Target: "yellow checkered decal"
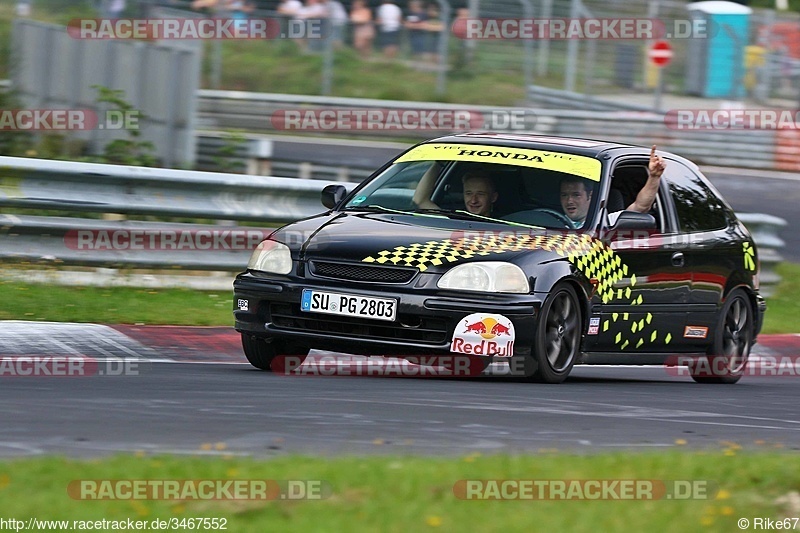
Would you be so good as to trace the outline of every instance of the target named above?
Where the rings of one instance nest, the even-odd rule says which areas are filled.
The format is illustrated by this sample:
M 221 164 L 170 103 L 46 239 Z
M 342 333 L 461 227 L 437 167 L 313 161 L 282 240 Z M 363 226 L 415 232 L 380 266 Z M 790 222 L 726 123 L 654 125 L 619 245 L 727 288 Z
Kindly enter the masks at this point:
M 629 270 L 618 255 L 604 242 L 586 235 L 562 234 L 539 236 L 523 234 L 492 234 L 487 236 L 481 235 L 430 241 L 395 247 L 364 258 L 362 262 L 414 267 L 423 272 L 432 266 L 438 266 L 472 258 L 515 251 L 540 249 L 553 252 L 567 259 L 589 279 L 597 279 L 597 292 L 603 303 L 627 303 L 631 305 L 641 305 L 644 300 L 635 288 L 637 280 L 633 272 L 628 279 Z M 627 313 L 613 313 L 611 321 L 605 320 L 601 330 L 615 332 L 615 342 L 623 350 L 630 346 L 640 347 L 647 342 L 652 343 L 658 341 L 658 331 L 649 327 L 653 316 L 648 312 L 645 318 L 632 322 Z M 668 334 L 662 340 L 668 344 L 672 337 Z

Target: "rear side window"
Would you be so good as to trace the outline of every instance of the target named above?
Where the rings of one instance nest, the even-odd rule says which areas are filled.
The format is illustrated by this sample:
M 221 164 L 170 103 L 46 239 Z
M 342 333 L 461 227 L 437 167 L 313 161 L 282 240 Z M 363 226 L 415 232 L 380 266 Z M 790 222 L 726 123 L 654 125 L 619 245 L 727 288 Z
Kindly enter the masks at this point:
M 675 161 L 669 161 L 664 176 L 668 183 L 670 192 L 673 197 L 681 232 L 687 233 L 717 230 L 728 226 L 729 210 L 719 197 L 696 175 L 690 169 Z

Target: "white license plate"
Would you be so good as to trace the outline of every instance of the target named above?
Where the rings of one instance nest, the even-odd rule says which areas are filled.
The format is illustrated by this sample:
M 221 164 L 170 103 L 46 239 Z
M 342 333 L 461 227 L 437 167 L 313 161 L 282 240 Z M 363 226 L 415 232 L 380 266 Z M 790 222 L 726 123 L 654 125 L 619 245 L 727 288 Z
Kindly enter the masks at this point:
M 302 294 L 301 311 L 308 312 L 322 313 L 391 321 L 395 320 L 397 309 L 397 299 L 379 298 L 358 295 L 334 293 L 308 289 L 304 289 Z

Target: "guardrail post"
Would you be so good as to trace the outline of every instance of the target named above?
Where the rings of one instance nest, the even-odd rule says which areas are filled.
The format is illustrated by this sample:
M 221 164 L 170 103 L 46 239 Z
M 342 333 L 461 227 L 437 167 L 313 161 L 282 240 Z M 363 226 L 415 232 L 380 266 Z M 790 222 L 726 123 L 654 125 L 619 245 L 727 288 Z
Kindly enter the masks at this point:
M 784 247 L 785 243 L 778 235 L 778 231 L 787 225 L 787 220 L 771 215 L 759 213 L 741 213 L 737 215 L 739 219 L 750 231 L 758 248 L 760 267 L 760 292 L 765 298 L 772 295 L 775 287 L 780 281 L 780 277 L 774 269 L 783 259 L 779 252 Z
M 271 139 L 251 139 L 248 149 L 247 170 L 247 174 L 254 175 L 272 175 L 271 166 L 272 168 L 271 160 L 273 156 L 273 143 Z

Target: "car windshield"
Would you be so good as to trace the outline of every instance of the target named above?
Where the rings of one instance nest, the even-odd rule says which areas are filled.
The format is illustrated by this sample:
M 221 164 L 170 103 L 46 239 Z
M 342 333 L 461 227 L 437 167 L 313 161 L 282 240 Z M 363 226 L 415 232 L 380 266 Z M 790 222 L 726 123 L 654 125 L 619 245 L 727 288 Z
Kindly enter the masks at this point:
M 386 211 L 487 220 L 557 229 L 581 229 L 590 218 L 601 173 L 601 161 L 589 157 L 565 153 L 518 148 L 481 145 L 428 143 L 413 148 L 354 194 L 345 206 L 346 210 Z

